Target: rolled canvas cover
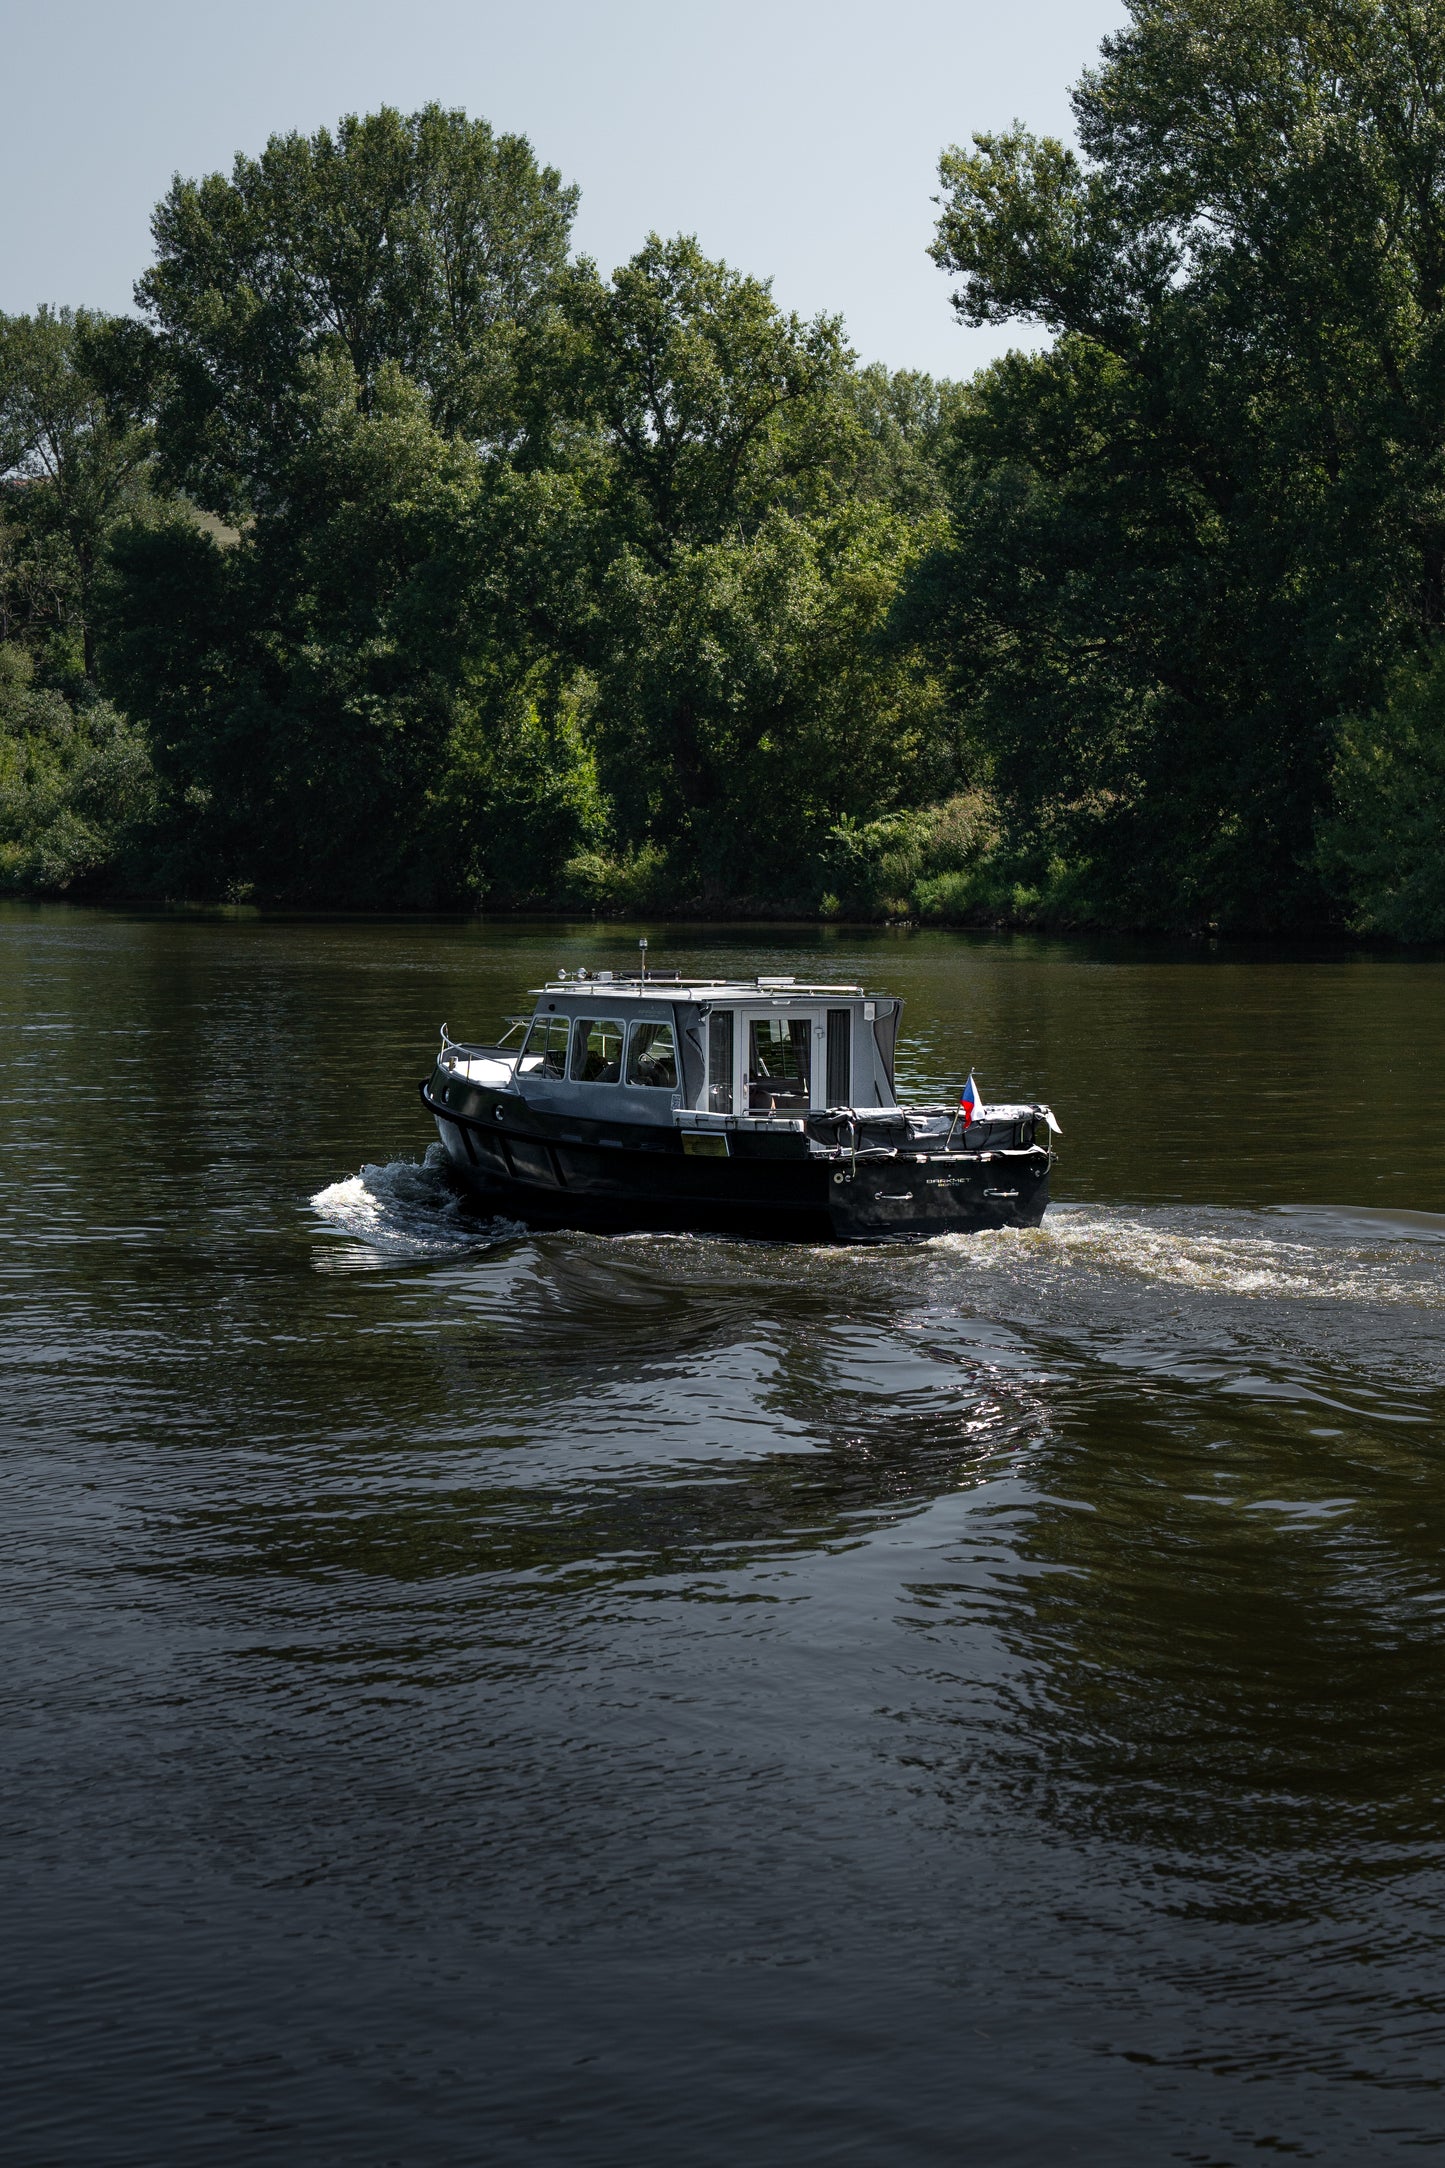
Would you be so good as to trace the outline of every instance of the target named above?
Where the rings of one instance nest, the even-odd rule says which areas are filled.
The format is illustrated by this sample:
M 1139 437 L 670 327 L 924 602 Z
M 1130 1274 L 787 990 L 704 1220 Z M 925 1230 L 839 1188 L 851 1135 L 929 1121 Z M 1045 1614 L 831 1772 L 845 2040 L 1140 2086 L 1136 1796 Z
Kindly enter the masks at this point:
M 850 1105 L 852 1094 L 851 1041 L 853 1017 L 852 1009 L 828 1009 L 826 1023 L 826 1102 L 829 1107 Z
M 685 1106 L 696 1107 L 702 1098 L 706 1073 L 705 1040 L 700 1006 L 693 1004 L 678 1003 L 672 1005 L 678 1026 L 678 1039 L 682 1071 L 683 1097 Z
M 894 1071 L 896 1043 L 901 1013 L 902 1003 L 898 1000 L 885 1001 L 880 999 L 876 1002 L 873 1029 L 875 1039 L 889 1088 L 894 1090 Z

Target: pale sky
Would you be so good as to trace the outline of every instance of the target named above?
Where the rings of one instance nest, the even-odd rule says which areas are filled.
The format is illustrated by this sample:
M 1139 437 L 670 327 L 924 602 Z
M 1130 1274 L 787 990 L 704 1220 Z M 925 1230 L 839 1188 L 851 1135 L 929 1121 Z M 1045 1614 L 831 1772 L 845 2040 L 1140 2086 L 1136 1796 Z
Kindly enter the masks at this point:
M 891 6 L 834 0 L 385 0 L 0 0 L 0 310 L 27 311 L 43 301 L 125 309 L 150 253 L 149 214 L 173 175 L 228 170 L 237 150 L 258 153 L 273 131 L 306 130 L 388 102 L 409 112 L 432 98 L 528 136 L 538 156 L 582 188 L 574 243 L 610 272 L 649 232 L 695 232 L 707 252 L 773 281 L 778 302 L 804 313 L 840 310 L 861 357 L 960 377 L 1027 333 L 961 329 L 948 306 L 949 281 L 928 260 L 939 149 L 1019 117 L 1036 130 L 1069 133 L 1068 88 L 1127 12 L 1122 0 L 892 0 Z

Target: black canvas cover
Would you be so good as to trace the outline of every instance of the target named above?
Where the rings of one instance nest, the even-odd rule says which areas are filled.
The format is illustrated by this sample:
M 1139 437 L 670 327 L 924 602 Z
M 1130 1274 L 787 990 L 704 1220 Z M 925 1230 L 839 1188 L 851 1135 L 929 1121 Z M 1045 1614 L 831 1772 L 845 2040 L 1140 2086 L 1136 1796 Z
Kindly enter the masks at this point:
M 852 1096 L 851 1069 L 851 1040 L 853 1012 L 849 1009 L 830 1009 L 827 1013 L 827 1057 L 826 1102 L 829 1107 L 849 1106 Z
M 895 1051 L 902 1006 L 901 1000 L 881 1000 L 876 1001 L 873 1030 L 880 1057 L 890 1090 L 894 1088 Z
M 698 1004 L 673 1004 L 678 1027 L 684 1101 L 686 1106 L 696 1106 L 700 1102 L 706 1074 L 706 1056 L 702 1012 Z

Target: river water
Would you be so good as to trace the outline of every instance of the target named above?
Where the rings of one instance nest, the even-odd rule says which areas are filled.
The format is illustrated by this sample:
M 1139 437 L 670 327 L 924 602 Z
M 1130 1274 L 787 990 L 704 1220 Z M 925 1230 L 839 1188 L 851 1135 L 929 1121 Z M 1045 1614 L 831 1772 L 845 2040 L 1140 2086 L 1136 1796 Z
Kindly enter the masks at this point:
M 558 965 L 629 963 L 639 928 L 171 917 L 0 907 L 0 1372 L 5 2152 L 24 2168 L 300 2164 L 1011 2164 L 1413 2160 L 1445 2138 L 1445 966 L 1435 961 L 890 933 L 650 930 L 656 966 L 854 974 L 906 998 L 902 1083 L 935 1094 L 974 1069 L 987 1096 L 1049 1099 L 1064 1125 L 1052 1211 L 1041 1231 L 857 1251 L 528 1232 L 468 1214 L 449 1192 L 415 1094 L 441 1023 L 479 1037 Z

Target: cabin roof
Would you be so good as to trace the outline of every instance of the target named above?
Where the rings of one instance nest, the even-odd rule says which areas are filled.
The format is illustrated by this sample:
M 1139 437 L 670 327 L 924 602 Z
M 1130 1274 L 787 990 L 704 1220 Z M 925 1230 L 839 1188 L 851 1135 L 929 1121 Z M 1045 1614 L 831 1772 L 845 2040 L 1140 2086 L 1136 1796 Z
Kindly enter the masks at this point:
M 645 980 L 638 974 L 568 976 L 528 990 L 532 996 L 605 997 L 624 1000 L 751 1001 L 766 998 L 771 1002 L 792 998 L 811 1000 L 820 996 L 854 1000 L 864 998 L 865 990 L 859 983 L 817 982 L 782 976 L 762 976 L 747 980 L 707 980 L 649 971 Z

